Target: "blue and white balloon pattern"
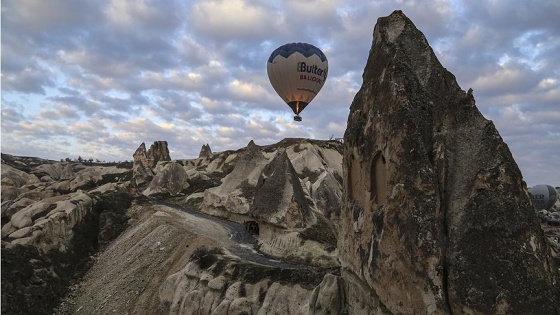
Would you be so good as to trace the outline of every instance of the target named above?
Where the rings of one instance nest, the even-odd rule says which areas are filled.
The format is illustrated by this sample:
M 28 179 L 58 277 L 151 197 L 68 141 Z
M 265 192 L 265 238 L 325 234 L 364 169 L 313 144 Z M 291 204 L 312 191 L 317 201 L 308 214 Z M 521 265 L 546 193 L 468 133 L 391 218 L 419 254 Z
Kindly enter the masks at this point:
M 304 43 L 291 43 L 280 46 L 273 51 L 268 60 L 267 67 L 267 71 L 271 84 L 280 97 L 287 103 L 299 119 L 299 114 L 314 98 L 319 92 L 324 84 L 328 74 L 328 61 L 324 53 L 318 48 L 310 44 Z

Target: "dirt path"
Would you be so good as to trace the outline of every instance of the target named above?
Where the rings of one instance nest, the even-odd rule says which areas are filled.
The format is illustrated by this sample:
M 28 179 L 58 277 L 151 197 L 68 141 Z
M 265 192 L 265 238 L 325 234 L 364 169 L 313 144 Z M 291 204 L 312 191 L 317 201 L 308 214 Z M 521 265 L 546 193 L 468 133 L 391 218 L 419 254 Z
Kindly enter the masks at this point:
M 229 237 L 227 238 L 233 242 L 227 244 L 226 248 L 234 254 L 244 260 L 267 266 L 288 269 L 309 269 L 307 265 L 294 264 L 287 262 L 271 258 L 257 251 L 254 246 L 256 242 L 255 238 L 245 230 L 245 226 L 242 224 L 189 209 L 175 205 L 169 204 L 163 204 L 165 206 L 181 212 L 193 217 L 189 221 L 195 221 L 199 223 L 204 222 L 210 222 L 218 224 L 221 227 L 228 231 Z M 207 228 L 206 232 L 212 231 Z

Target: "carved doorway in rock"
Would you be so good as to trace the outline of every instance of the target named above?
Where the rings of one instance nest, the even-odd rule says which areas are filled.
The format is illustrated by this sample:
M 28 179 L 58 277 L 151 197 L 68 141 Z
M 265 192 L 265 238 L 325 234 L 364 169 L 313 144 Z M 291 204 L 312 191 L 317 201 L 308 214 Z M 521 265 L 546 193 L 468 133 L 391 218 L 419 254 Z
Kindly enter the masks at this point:
M 374 205 L 383 206 L 386 204 L 387 200 L 388 191 L 386 173 L 386 160 L 384 156 L 381 151 L 378 151 L 372 160 L 370 170 L 370 202 Z

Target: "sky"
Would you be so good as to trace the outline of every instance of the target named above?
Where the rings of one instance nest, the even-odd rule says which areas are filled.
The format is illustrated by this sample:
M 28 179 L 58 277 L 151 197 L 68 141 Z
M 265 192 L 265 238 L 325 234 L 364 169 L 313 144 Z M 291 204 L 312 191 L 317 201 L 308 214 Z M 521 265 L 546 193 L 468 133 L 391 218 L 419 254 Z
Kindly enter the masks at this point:
M 393 10 L 402 10 L 424 34 L 444 67 L 454 74 L 463 90 L 473 89 L 478 108 L 486 118 L 492 120 L 511 151 L 528 185 L 545 184 L 560 186 L 560 0 L 428 0 L 424 1 L 404 0 L 365 1 L 361 0 L 272 0 L 268 1 L 246 0 L 2 0 L 1 8 L 1 153 L 59 160 L 79 157 L 104 161 L 128 161 L 143 141 L 148 147 L 156 140 L 167 140 L 172 159 L 197 158 L 203 144 L 209 144 L 213 152 L 243 148 L 253 139 L 257 145 L 273 144 L 287 137 L 326 139 L 343 137 L 352 100 L 362 84 L 362 75 L 371 46 L 373 29 L 378 18 L 389 15 Z M 319 47 L 329 59 L 329 75 L 321 92 L 302 113 L 303 122 L 294 122 L 292 112 L 271 87 L 266 70 L 267 59 L 275 48 L 290 42 L 307 42 Z

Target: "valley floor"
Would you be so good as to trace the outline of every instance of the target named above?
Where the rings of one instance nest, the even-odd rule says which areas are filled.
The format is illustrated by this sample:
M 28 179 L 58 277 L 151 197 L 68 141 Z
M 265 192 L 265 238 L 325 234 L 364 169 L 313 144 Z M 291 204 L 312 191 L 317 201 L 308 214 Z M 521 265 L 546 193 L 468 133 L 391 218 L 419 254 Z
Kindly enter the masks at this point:
M 132 217 L 130 227 L 102 251 L 94 257 L 95 263 L 80 282 L 72 286 L 70 292 L 62 301 L 54 313 L 59 315 L 72 314 L 164 314 L 159 295 L 160 285 L 171 275 L 181 270 L 197 250 L 203 247 L 207 249 L 220 248 L 229 254 L 251 263 L 277 268 L 296 269 L 309 267 L 272 259 L 257 252 L 253 247 L 253 237 L 246 232 L 243 225 L 200 213 L 190 211 L 177 207 L 154 203 L 133 206 L 128 213 Z

